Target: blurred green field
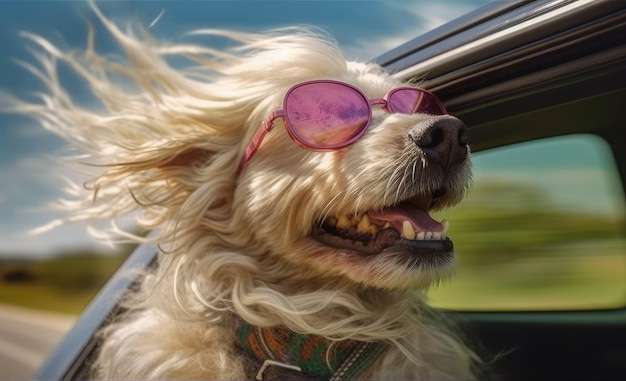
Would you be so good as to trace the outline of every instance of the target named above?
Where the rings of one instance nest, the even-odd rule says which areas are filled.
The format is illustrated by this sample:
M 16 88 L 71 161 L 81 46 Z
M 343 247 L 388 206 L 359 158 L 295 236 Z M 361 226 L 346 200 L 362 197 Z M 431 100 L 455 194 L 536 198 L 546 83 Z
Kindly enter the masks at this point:
M 521 310 L 576 310 L 601 309 L 622 307 L 626 305 L 626 257 L 622 255 L 601 255 L 596 257 L 586 256 L 564 260 L 555 260 L 549 257 L 543 260 L 518 261 L 514 264 L 464 268 L 462 265 L 455 278 L 430 290 L 429 299 L 434 306 L 447 309 L 474 311 Z
M 33 261 L 28 261 L 13 259 L 0 259 L 0 303 L 67 314 L 79 314 L 88 304 L 128 255 L 130 248 L 125 248 L 121 253 L 105 255 L 86 251 L 61 254 L 48 259 Z
M 73 315 L 78 315 L 88 304 L 95 294 L 97 290 L 93 289 L 86 289 L 69 293 L 63 292 L 54 287 L 43 284 L 19 284 L 21 285 L 1 283 L 0 286 L 0 303 L 13 305 L 21 307 Z
M 434 306 L 459 310 L 491 311 L 496 310 L 565 310 L 617 308 L 626 306 L 626 222 L 622 209 L 610 213 L 583 209 L 575 205 L 561 204 L 536 187 L 502 182 L 485 182 L 476 187 L 471 196 L 460 205 L 437 216 L 451 220 L 449 235 L 453 238 L 461 263 L 453 280 L 432 289 L 428 294 Z

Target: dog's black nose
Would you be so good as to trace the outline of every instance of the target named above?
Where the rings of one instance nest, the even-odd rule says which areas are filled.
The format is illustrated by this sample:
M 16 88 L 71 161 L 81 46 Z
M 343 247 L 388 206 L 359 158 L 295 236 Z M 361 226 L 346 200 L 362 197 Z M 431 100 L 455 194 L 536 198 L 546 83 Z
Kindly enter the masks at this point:
M 468 130 L 465 124 L 457 118 L 450 116 L 446 116 L 435 119 L 426 126 L 420 125 L 411 130 L 409 134 L 411 138 L 420 149 L 424 152 L 428 159 L 445 167 L 463 161 L 467 157 L 468 143 Z

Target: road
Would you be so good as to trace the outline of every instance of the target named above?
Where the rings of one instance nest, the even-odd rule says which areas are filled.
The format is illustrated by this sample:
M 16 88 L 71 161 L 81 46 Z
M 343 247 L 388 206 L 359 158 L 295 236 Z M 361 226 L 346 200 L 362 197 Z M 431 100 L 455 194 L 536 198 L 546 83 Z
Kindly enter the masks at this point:
M 75 319 L 74 317 L 29 310 L 0 304 L 0 380 L 22 380 L 30 378 L 46 358 L 47 354 L 53 349 L 71 327 Z

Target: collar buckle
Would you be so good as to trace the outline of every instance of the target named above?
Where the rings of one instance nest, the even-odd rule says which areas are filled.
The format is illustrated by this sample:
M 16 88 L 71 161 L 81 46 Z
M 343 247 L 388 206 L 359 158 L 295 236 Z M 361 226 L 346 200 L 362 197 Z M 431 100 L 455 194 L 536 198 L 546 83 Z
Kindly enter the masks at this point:
M 294 371 L 300 372 L 302 371 L 300 367 L 293 365 L 276 361 L 277 360 L 266 359 L 263 363 L 256 375 L 256 380 L 260 380 L 259 381 L 263 380 L 263 376 L 266 369 L 270 366 L 274 366 Z

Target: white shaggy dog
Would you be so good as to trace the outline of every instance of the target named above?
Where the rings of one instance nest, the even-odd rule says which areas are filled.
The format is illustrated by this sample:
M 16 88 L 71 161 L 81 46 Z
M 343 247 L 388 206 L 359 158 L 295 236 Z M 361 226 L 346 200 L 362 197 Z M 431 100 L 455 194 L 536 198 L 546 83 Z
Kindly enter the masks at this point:
M 423 290 L 451 274 L 455 262 L 451 241 L 446 237 L 447 223 L 434 221 L 427 212 L 458 204 L 470 184 L 470 157 L 464 124 L 446 113 L 432 94 L 409 89 L 409 97 L 423 97 L 432 105 L 409 110 L 389 94 L 392 89 L 411 87 L 391 77 L 375 64 L 347 62 L 331 38 L 314 29 L 290 28 L 259 35 L 210 30 L 198 31 L 194 34 L 220 36 L 239 43 L 233 48 L 217 51 L 201 45 L 163 43 L 122 30 L 95 10 L 123 50 L 126 58 L 99 56 L 91 42 L 85 52 L 63 52 L 41 37 L 29 36 L 39 47 L 38 66 L 28 66 L 48 87 L 41 103 L 12 102 L 13 111 L 29 114 L 83 152 L 79 159 L 100 171 L 64 205 L 75 212 L 70 220 L 115 220 L 138 211 L 139 226 L 157 233 L 152 240 L 159 245 L 158 267 L 143 276 L 139 289 L 123 300 L 126 312 L 102 331 L 102 343 L 94 369 L 95 378 L 124 379 L 230 379 L 261 378 L 331 379 L 354 378 L 444 380 L 472 379 L 479 360 L 458 336 L 453 326 L 424 302 Z M 78 105 L 61 83 L 58 65 L 67 65 L 82 78 L 99 103 L 90 108 Z M 307 84 L 302 94 L 294 92 L 282 103 L 289 89 Z M 361 120 L 356 128 L 349 123 L 354 111 Z

